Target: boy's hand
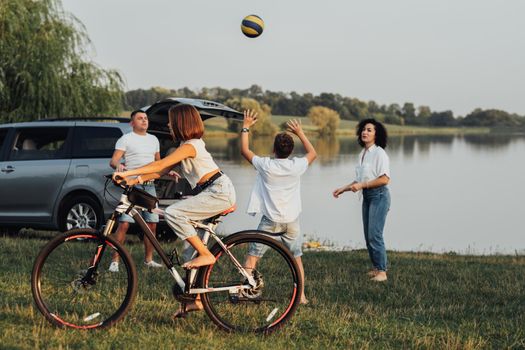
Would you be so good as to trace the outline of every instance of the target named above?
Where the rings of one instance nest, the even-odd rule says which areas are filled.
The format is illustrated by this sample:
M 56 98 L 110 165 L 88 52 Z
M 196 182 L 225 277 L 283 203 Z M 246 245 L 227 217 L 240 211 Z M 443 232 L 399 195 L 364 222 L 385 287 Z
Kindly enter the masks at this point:
M 257 119 L 258 113 L 253 110 L 246 110 L 245 109 L 244 114 L 243 128 L 249 128 L 257 122 Z
M 287 124 L 288 130 L 296 135 L 298 135 L 301 133 L 303 133 L 302 127 L 300 121 L 296 119 L 292 119 L 287 122 Z

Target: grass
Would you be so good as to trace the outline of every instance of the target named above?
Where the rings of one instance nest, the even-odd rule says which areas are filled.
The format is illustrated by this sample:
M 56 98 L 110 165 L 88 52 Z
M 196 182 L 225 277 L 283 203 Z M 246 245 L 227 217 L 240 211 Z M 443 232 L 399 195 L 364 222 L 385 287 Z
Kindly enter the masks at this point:
M 390 265 L 389 282 L 381 284 L 370 283 L 364 274 L 369 265 L 366 251 L 330 252 L 307 252 L 303 257 L 307 276 L 306 293 L 311 302 L 309 306 L 301 307 L 286 327 L 268 337 L 249 334 L 227 334 L 217 328 L 204 313 L 197 313 L 184 320 L 174 321 L 170 318 L 178 305 L 171 295 L 171 282 L 166 271 L 148 271 L 138 264 L 139 290 L 134 306 L 122 322 L 107 330 L 93 331 L 60 330 L 50 325 L 36 309 L 33 303 L 30 288 L 30 275 L 34 258 L 49 236 L 31 235 L 23 232 L 17 237 L 0 237 L 0 283 L 2 294 L 0 301 L 0 347 L 8 349 L 61 348 L 66 349 L 95 348 L 125 348 L 258 349 L 326 349 L 369 348 L 373 349 L 404 348 L 439 349 L 525 349 L 525 256 L 465 256 L 443 254 L 389 252 Z M 137 262 L 142 261 L 143 245 L 133 236 L 127 245 Z

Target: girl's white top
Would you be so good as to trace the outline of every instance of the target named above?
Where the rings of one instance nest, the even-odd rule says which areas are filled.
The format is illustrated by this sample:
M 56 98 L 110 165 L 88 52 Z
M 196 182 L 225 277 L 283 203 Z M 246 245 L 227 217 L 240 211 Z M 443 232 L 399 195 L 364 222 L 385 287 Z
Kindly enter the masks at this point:
M 355 181 L 360 182 L 365 182 L 374 180 L 383 175 L 385 175 L 390 178 L 389 157 L 383 148 L 374 144 L 367 149 L 363 148 L 359 155 L 358 164 L 355 170 L 356 172 Z
M 201 139 L 190 139 L 181 143 L 181 147 L 184 144 L 191 144 L 195 149 L 196 154 L 194 158 L 187 158 L 181 161 L 182 174 L 189 182 L 192 188 L 195 188 L 199 180 L 205 175 L 213 171 L 219 169 L 209 152 L 206 150 L 204 141 Z

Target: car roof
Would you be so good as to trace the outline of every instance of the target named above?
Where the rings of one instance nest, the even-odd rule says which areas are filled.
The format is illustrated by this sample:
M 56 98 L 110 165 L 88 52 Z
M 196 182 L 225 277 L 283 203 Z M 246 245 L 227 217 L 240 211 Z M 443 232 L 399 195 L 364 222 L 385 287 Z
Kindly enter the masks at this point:
M 126 129 L 131 128 L 128 123 L 129 119 L 121 120 L 123 121 L 115 120 L 111 120 L 109 117 L 108 120 L 102 119 L 95 119 L 101 121 L 95 121 L 86 119 L 82 120 L 81 118 L 70 118 L 66 119 L 49 119 L 39 120 L 27 122 L 20 122 L 16 123 L 4 124 L 0 125 L 0 128 L 13 127 L 53 127 L 62 126 L 66 127 L 75 126 L 88 126 L 103 127 L 114 126 L 118 127 L 122 129 Z
M 223 104 L 208 100 L 200 99 L 173 97 L 169 97 L 158 101 L 151 105 L 143 107 L 140 109 L 148 114 L 148 118 L 150 122 L 150 129 L 157 130 L 167 131 L 168 112 L 171 107 L 178 104 L 188 104 L 197 108 L 203 120 L 206 120 L 213 117 L 223 117 L 228 119 L 243 120 L 243 113 L 235 110 Z M 107 126 L 108 121 L 120 125 L 129 123 L 129 118 L 101 117 L 90 117 L 86 118 L 78 117 L 71 117 L 69 118 L 43 119 L 35 121 L 6 124 L 0 125 L 0 128 L 5 127 L 24 127 L 35 126 L 35 122 L 40 126 L 57 126 L 58 124 L 64 126 L 82 125 L 91 126 Z

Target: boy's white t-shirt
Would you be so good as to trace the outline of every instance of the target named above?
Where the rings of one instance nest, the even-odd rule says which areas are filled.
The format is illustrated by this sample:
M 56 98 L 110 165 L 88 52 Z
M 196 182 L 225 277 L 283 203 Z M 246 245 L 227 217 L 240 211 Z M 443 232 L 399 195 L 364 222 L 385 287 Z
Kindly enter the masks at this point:
M 301 212 L 300 177 L 308 168 L 308 160 L 304 157 L 299 157 L 280 159 L 275 158 L 254 156 L 251 161 L 257 172 L 256 180 L 250 196 L 247 213 L 254 215 L 258 213 L 261 213 L 273 221 L 279 223 L 289 223 L 295 221 Z
M 152 162 L 155 160 L 155 154 L 160 151 L 160 144 L 156 136 L 150 134 L 140 135 L 134 132 L 131 132 L 124 135 L 117 140 L 115 147 L 115 149 L 125 151 L 124 156 L 126 168 L 130 170 L 136 169 Z

